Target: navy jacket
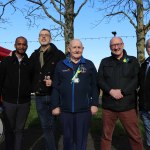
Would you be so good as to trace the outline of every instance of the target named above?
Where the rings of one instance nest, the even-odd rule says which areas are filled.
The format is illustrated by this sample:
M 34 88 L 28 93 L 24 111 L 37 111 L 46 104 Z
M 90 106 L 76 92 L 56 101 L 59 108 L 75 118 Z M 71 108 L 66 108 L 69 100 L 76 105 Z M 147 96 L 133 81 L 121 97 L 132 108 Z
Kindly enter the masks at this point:
M 150 111 L 150 68 L 147 70 L 147 65 L 149 65 L 150 61 L 150 56 L 149 58 L 145 60 L 145 61 L 141 66 L 140 70 L 139 77 L 140 88 L 138 93 L 139 95 L 139 106 L 140 110 L 143 110 Z M 147 73 L 145 72 L 147 71 Z
M 113 55 L 109 57 L 103 59 L 101 62 L 98 73 L 98 80 L 99 88 L 103 90 L 102 103 L 102 107 L 105 109 L 107 109 L 115 111 L 126 111 L 131 109 L 136 108 L 137 100 L 137 92 L 136 92 L 138 85 L 138 80 L 139 64 L 136 58 L 132 56 L 127 55 L 125 49 L 124 52 L 123 56 L 120 60 L 116 59 Z M 112 97 L 111 96 L 109 93 L 111 89 L 121 89 L 122 93 L 124 96 L 121 100 L 117 100 Z
M 73 67 L 73 63 L 69 60 L 71 59 L 67 58 L 64 60 L 59 62 L 56 67 L 53 84 L 52 101 L 52 109 L 57 108 L 55 107 L 60 107 L 62 112 L 78 112 L 89 111 L 91 106 L 97 106 L 98 104 L 98 100 L 99 94 L 96 81 L 97 76 L 97 72 L 95 67 L 93 63 L 89 60 L 85 59 L 82 56 L 82 58 L 78 64 L 78 66 L 75 70 Z M 72 79 L 78 67 L 79 67 L 81 71 L 78 75 L 79 82 L 77 83 L 72 82 L 71 78 Z

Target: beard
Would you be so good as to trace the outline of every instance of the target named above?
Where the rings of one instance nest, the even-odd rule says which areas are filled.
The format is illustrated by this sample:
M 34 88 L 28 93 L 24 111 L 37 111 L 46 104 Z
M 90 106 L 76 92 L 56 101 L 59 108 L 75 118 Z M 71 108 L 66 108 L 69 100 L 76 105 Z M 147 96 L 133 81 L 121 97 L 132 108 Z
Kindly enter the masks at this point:
M 49 44 L 49 41 L 43 41 L 45 42 L 41 41 L 40 44 L 43 46 L 45 46 Z

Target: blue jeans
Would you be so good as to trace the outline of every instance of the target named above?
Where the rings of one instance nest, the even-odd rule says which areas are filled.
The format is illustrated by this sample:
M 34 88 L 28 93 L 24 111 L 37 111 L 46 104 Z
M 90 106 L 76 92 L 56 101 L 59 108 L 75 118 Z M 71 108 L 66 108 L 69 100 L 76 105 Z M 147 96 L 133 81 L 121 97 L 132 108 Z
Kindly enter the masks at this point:
M 143 122 L 145 130 L 146 136 L 147 147 L 148 146 L 150 146 L 150 111 L 140 111 L 141 118 Z
M 46 149 L 49 150 L 54 150 L 56 149 L 55 144 L 54 129 L 54 116 L 52 116 L 51 111 L 50 96 L 36 96 L 36 106 L 39 117 L 41 122 L 41 126 L 43 131 L 44 136 L 46 145 Z

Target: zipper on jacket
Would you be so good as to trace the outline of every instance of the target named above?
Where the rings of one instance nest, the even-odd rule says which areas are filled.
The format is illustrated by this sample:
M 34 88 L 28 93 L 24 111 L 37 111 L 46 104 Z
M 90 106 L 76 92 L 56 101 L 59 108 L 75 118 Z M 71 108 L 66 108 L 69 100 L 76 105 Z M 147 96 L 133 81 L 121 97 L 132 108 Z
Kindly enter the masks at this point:
M 18 91 L 17 104 L 19 103 L 19 98 L 20 86 L 20 68 L 21 62 L 19 62 L 19 66 L 18 75 L 19 75 L 18 82 Z
M 74 82 L 72 82 L 72 112 L 74 112 Z M 75 75 L 75 71 L 73 69 L 73 77 Z

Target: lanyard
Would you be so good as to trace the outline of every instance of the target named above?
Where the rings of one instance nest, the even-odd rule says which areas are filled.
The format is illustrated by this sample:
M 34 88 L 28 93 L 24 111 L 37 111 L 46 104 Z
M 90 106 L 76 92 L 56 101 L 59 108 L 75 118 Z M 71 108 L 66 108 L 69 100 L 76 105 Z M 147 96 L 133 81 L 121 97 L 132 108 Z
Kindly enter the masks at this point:
M 81 66 L 79 66 L 76 72 L 72 78 L 71 80 L 72 82 L 76 79 L 74 78 L 77 78 L 79 73 L 81 72 L 80 67 Z

